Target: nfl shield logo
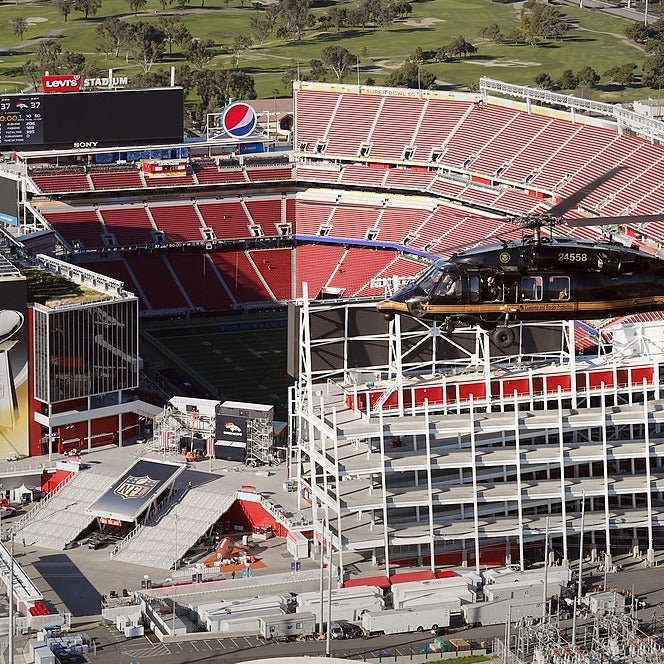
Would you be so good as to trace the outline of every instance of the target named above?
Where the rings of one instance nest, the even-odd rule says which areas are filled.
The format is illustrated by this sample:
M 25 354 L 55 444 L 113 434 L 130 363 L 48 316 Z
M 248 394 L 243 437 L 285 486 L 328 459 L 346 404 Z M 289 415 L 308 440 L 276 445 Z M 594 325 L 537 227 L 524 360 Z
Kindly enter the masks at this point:
M 128 476 L 115 488 L 114 493 L 120 496 L 124 499 L 130 499 L 143 498 L 149 494 L 160 481 L 154 480 L 146 476 L 137 477 L 135 476 Z

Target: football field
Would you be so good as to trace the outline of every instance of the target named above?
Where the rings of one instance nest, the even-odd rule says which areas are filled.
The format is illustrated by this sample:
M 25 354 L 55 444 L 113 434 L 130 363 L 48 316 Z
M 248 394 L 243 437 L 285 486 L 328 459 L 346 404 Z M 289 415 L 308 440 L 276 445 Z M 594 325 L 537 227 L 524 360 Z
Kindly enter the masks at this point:
M 238 319 L 221 318 L 183 321 L 148 322 L 142 326 L 141 354 L 144 358 L 146 372 L 169 394 L 249 402 L 275 405 L 275 419 L 285 420 L 287 412 L 287 388 L 293 382 L 286 372 L 287 321 L 285 315 L 277 317 L 244 318 Z

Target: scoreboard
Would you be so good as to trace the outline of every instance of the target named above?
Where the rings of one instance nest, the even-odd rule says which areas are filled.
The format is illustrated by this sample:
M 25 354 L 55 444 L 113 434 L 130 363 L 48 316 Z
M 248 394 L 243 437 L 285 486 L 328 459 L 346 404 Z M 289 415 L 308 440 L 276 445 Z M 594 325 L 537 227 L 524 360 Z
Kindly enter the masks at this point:
M 44 138 L 44 121 L 41 95 L 26 96 L 8 95 L 0 97 L 0 145 L 10 145 L 18 147 L 25 145 L 42 145 Z
M 136 145 L 181 143 L 183 139 L 183 89 L 178 87 L 148 89 L 73 92 L 54 94 L 41 93 L 6 95 L 0 95 L 0 150 L 68 149 L 85 145 L 93 147 L 118 147 Z

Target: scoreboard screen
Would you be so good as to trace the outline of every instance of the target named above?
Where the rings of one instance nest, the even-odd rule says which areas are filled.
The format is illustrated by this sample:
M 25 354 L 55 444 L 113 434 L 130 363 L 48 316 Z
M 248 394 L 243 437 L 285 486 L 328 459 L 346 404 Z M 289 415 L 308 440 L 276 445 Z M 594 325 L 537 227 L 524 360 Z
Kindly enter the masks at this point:
M 49 94 L 45 93 L 9 95 L 0 95 L 0 150 L 67 149 L 81 147 L 97 147 L 179 143 L 183 141 L 183 88 L 173 87 L 158 89 L 98 91 Z
M 42 95 L 33 95 L 27 96 L 17 95 L 0 96 L 0 145 L 10 145 L 18 147 L 26 145 L 42 145 L 44 137 L 44 122 L 42 102 Z

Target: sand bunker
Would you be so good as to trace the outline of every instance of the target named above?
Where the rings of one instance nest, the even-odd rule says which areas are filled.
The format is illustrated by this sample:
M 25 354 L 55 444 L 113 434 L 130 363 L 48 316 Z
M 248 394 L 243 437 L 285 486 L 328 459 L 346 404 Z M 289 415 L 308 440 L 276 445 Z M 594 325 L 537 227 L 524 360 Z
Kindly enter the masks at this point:
M 25 19 L 28 24 L 32 25 L 45 22 L 49 22 L 47 21 L 50 20 L 44 17 L 28 17 Z
M 404 21 L 404 25 L 416 27 L 429 27 L 439 22 L 446 22 L 442 19 L 433 17 L 427 17 L 420 19 L 409 19 Z

